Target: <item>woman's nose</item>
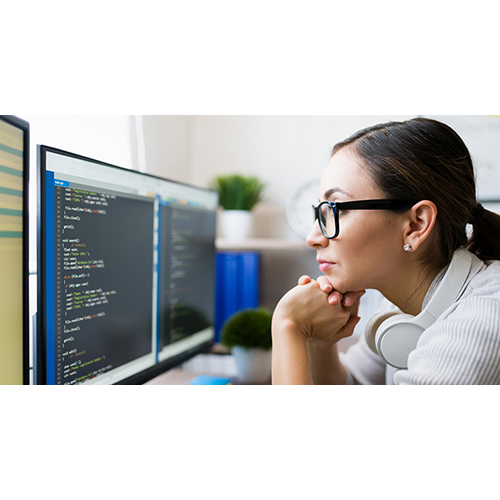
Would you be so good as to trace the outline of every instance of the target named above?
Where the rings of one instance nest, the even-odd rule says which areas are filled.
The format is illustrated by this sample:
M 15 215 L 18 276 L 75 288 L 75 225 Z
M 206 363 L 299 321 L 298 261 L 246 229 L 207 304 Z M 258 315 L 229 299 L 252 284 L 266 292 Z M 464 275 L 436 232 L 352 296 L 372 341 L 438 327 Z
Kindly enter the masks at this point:
M 315 248 L 319 246 L 322 247 L 328 245 L 329 241 L 322 233 L 321 228 L 320 230 L 319 222 L 316 220 L 313 226 L 306 239 L 307 244 L 312 247 Z

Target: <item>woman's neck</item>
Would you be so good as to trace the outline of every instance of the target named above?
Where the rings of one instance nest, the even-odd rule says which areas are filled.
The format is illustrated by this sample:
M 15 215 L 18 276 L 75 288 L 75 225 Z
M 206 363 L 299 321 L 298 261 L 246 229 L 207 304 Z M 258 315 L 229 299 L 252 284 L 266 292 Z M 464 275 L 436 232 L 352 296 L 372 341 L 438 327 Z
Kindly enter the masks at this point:
M 400 280 L 396 283 L 380 291 L 386 298 L 400 309 L 404 313 L 416 316 L 421 312 L 425 297 L 430 287 L 438 272 L 425 273 L 420 266 L 413 265 L 410 271 L 405 272 L 405 278 Z

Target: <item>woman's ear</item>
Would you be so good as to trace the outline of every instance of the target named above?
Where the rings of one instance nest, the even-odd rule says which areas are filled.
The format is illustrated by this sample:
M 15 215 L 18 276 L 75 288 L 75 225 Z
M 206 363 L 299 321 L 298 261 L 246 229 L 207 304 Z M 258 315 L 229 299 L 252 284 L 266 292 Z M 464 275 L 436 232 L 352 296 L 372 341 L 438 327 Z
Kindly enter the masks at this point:
M 404 244 L 410 244 L 412 250 L 416 250 L 430 235 L 436 221 L 438 211 L 436 205 L 432 202 L 428 200 L 424 200 L 415 204 L 407 213 Z

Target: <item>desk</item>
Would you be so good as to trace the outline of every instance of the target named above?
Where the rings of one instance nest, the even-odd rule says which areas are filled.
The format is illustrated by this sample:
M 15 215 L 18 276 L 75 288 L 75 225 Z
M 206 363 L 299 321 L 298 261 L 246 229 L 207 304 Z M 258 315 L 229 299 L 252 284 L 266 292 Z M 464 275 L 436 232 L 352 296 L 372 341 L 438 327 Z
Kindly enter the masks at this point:
M 234 384 L 240 384 L 234 356 L 227 354 L 216 354 L 211 353 L 207 354 L 200 354 L 176 368 L 174 368 L 162 374 L 147 382 L 145 385 L 186 385 L 198 375 L 211 375 L 230 378 Z
M 186 385 L 198 375 L 211 375 L 230 378 L 235 385 L 242 385 L 238 380 L 238 373 L 234 356 L 229 354 L 218 354 L 211 353 L 207 354 L 200 354 L 176 368 L 174 368 L 162 374 L 147 382 L 145 385 Z M 339 352 L 346 352 L 349 347 L 357 342 L 358 338 L 354 337 L 339 340 Z M 265 385 L 270 384 L 270 379 Z

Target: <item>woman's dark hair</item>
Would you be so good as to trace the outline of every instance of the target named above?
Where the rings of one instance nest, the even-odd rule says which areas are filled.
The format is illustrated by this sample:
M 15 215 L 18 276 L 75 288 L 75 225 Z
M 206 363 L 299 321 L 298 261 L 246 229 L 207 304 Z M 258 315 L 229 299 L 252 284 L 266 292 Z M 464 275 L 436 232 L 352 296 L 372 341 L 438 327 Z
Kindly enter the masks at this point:
M 435 228 L 438 251 L 425 257 L 428 264 L 439 269 L 450 263 L 453 252 L 462 245 L 483 260 L 493 259 L 500 260 L 500 216 L 483 208 L 477 203 L 474 168 L 470 154 L 464 142 L 452 128 L 436 119 L 415 118 L 404 122 L 389 122 L 364 129 L 334 146 L 332 156 L 345 146 L 360 159 L 367 168 L 368 175 L 377 187 L 390 199 L 430 200 L 437 206 L 438 213 Z M 467 237 L 466 226 L 469 222 L 474 228 L 471 237 Z

